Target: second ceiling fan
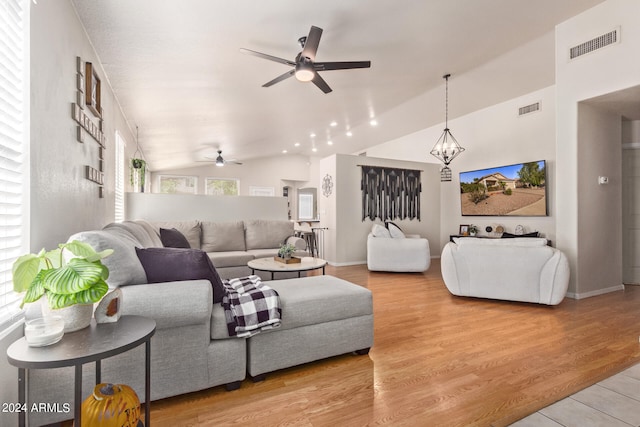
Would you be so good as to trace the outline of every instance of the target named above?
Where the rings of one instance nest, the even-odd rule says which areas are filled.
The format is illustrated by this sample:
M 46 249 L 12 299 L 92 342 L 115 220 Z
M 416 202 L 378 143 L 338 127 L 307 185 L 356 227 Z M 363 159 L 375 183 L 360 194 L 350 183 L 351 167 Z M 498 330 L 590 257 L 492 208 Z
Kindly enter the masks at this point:
M 321 71 L 340 70 L 360 68 L 368 68 L 372 65 L 370 61 L 319 62 L 315 62 L 315 57 L 323 30 L 319 27 L 311 26 L 308 36 L 302 37 L 298 40 L 303 49 L 296 57 L 294 61 L 284 59 L 247 49 L 240 49 L 241 52 L 294 67 L 293 69 L 264 84 L 263 87 L 269 87 L 290 77 L 295 76 L 300 81 L 306 82 L 311 81 L 326 94 L 333 91 L 326 82 L 317 72 Z

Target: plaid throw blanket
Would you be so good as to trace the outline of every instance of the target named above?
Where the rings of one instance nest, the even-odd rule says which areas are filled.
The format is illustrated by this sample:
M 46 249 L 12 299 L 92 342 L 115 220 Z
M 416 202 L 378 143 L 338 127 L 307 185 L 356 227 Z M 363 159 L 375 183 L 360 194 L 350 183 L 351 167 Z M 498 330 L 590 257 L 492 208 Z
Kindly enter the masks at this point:
M 252 336 L 264 330 L 280 327 L 281 313 L 279 296 L 275 290 L 262 283 L 260 278 L 254 275 L 222 281 L 226 292 L 221 303 L 224 309 L 229 335 L 244 338 Z

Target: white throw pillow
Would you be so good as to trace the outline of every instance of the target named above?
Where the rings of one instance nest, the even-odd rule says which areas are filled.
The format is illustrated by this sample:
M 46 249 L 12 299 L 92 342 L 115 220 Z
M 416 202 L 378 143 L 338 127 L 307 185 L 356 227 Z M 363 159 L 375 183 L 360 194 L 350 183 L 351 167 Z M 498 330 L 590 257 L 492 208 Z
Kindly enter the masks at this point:
M 405 238 L 405 234 L 402 231 L 397 225 L 392 222 L 387 222 L 386 224 L 392 238 Z
M 378 224 L 374 224 L 372 228 L 372 235 L 375 237 L 387 238 L 391 238 L 391 235 L 389 231 L 384 227 Z

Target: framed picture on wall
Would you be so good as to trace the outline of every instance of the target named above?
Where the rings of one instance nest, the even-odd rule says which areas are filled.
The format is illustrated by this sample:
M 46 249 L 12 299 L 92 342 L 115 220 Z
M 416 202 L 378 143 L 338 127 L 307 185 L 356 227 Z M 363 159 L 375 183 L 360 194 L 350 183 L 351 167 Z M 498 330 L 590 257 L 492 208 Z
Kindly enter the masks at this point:
M 90 109 L 96 117 L 101 117 L 101 82 L 94 67 L 91 62 L 86 62 L 85 67 L 85 106 Z

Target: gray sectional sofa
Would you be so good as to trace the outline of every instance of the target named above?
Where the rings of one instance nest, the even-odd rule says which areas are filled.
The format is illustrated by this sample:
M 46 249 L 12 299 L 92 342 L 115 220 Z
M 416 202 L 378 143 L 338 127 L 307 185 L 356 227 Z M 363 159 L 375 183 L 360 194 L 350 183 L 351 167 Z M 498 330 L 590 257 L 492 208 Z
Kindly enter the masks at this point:
M 121 288 L 123 295 L 122 314 L 142 315 L 155 319 L 158 328 L 151 340 L 151 399 L 155 400 L 221 385 L 231 390 L 238 387 L 248 374 L 256 379 L 262 379 L 266 373 L 328 357 L 351 352 L 366 353 L 373 344 L 372 292 L 365 288 L 332 276 L 316 276 L 270 281 L 269 285 L 279 292 L 282 310 L 282 326 L 245 339 L 230 337 L 227 330 L 223 307 L 213 301 L 212 284 L 207 280 L 195 280 L 147 283 L 145 272 L 137 257 L 135 248 L 162 246 L 157 232 L 160 226 L 180 229 L 193 246 L 199 241 L 202 249 L 206 250 L 223 278 L 248 274 L 245 258 L 273 255 L 273 243 L 289 234 L 288 221 L 244 221 L 244 241 L 239 243 L 240 223 L 181 222 L 156 224 L 140 221 L 111 224 L 100 230 L 82 232 L 70 237 L 90 244 L 97 250 L 114 249 L 114 254 L 102 261 L 110 268 L 109 285 Z M 28 378 L 28 402 L 73 403 L 73 368 L 58 368 L 46 370 L 30 370 Z M 144 397 L 144 346 L 102 361 L 102 382 L 130 384 L 140 397 Z M 70 413 L 28 413 L 30 425 L 40 425 L 70 419 Z M 83 367 L 83 395 L 87 396 L 95 383 L 95 367 L 90 364 Z

